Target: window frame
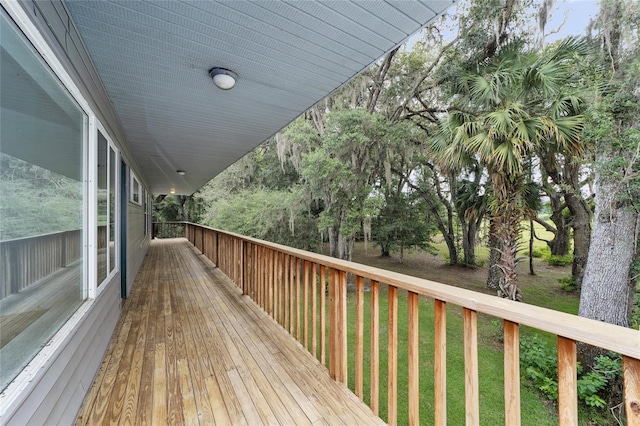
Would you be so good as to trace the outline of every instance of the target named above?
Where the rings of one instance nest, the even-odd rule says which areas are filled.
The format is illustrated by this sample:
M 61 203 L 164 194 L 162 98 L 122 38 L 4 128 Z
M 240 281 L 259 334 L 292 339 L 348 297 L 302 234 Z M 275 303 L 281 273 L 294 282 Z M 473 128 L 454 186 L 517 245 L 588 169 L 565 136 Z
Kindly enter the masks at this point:
M 101 284 L 107 284 L 120 272 L 120 248 L 121 244 L 120 231 L 120 170 L 121 164 L 120 151 L 115 143 L 100 121 L 95 115 L 90 118 L 90 127 L 91 137 L 90 146 L 93 150 L 91 156 L 90 163 L 93 167 L 92 174 L 93 180 L 91 192 L 95 195 L 91 206 L 93 221 L 93 225 L 89 229 L 93 234 L 91 236 L 90 253 L 92 269 L 89 272 L 90 281 L 89 286 L 89 298 L 97 298 L 107 286 Z M 98 273 L 98 237 L 97 228 L 99 219 L 97 206 L 98 198 L 98 132 L 107 140 L 107 216 L 110 211 L 109 183 L 110 163 L 111 159 L 110 154 L 110 149 L 115 152 L 115 204 L 114 215 L 115 213 L 115 238 L 114 242 L 115 246 L 115 264 L 113 269 L 109 270 L 109 254 L 107 251 L 107 273 L 105 278 L 101 282 L 97 282 Z M 110 221 L 108 218 L 106 232 L 107 244 L 109 241 Z
M 141 184 L 134 171 L 130 169 L 130 181 L 129 202 L 130 202 L 139 206 L 143 206 L 142 199 L 143 192 L 142 190 L 143 188 Z M 133 189 L 137 186 L 137 191 Z M 137 200 L 134 198 L 137 194 Z
M 92 225 L 97 223 L 97 219 L 92 209 L 96 201 L 96 192 L 91 188 L 96 166 L 91 160 L 97 151 L 92 146 L 92 119 L 95 119 L 95 114 L 75 82 L 40 31 L 19 2 L 3 2 L 0 7 L 13 22 L 24 38 L 40 56 L 52 74 L 63 86 L 85 115 L 83 126 L 83 153 L 82 166 L 84 175 L 82 187 L 83 193 L 83 214 L 82 218 L 83 234 L 83 266 L 82 283 L 84 300 L 72 316 L 63 323 L 61 327 L 34 357 L 2 391 L 3 402 L 0 406 L 0 418 L 9 417 L 29 395 L 31 390 L 39 381 L 39 377 L 47 371 L 46 365 L 61 351 L 69 335 L 77 329 L 94 302 L 91 292 L 92 286 L 95 290 L 95 280 L 91 281 L 91 233 L 95 232 Z

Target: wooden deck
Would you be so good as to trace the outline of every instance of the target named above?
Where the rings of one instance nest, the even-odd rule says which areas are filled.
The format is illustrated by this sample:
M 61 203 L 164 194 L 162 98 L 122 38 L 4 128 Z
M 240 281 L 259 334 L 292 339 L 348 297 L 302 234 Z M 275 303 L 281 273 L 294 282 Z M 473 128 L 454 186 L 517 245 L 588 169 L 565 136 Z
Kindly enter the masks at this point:
M 294 425 L 317 424 L 359 425 L 383 423 L 371 410 L 343 385 L 332 380 L 322 365 L 234 285 L 186 240 L 182 239 L 153 240 L 129 300 L 124 303 L 122 316 L 100 370 L 79 414 L 77 424 L 201 424 Z

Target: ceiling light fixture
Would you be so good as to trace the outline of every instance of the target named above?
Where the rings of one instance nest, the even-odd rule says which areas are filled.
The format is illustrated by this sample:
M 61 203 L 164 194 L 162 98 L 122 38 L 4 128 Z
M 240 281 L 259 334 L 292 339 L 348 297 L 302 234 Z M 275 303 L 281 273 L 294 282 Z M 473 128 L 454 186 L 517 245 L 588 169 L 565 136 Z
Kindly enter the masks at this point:
M 170 188 L 170 193 L 173 194 L 175 194 L 176 190 L 172 188 L 171 190 Z
M 183 170 L 178 170 L 176 171 L 178 175 L 183 176 L 187 173 Z
M 235 84 L 238 77 L 236 73 L 231 70 L 223 68 L 218 67 L 214 67 L 208 71 L 211 78 L 212 78 L 216 86 L 223 90 L 228 90 L 234 87 Z

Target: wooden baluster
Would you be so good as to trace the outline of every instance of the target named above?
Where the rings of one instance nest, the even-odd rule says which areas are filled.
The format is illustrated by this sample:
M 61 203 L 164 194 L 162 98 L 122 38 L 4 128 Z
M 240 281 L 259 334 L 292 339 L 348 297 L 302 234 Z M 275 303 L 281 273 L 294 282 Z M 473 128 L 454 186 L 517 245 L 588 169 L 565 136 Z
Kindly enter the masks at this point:
M 520 381 L 519 338 L 519 328 L 518 324 L 507 320 L 503 320 L 504 338 L 504 376 L 505 420 L 505 425 L 510 426 L 512 425 L 517 426 L 521 425 L 520 404 Z
M 289 286 L 290 268 L 289 269 L 290 256 L 285 253 L 284 274 L 284 308 L 283 306 L 284 320 L 283 327 L 289 331 L 289 321 L 290 317 L 289 306 L 290 288 Z
M 388 386 L 388 424 L 393 426 L 397 424 L 397 404 L 398 382 L 397 378 L 398 374 L 398 308 L 398 291 L 397 287 L 389 285 L 388 289 L 388 377 L 387 388 Z
M 214 262 L 216 267 L 219 268 L 219 233 L 217 232 L 215 232 L 215 241 L 214 258 Z
M 622 362 L 624 385 L 625 405 L 626 417 L 628 426 L 640 426 L 640 359 L 636 359 L 625 356 L 622 356 Z
M 268 249 L 269 265 L 270 274 L 269 275 L 268 282 L 269 290 L 268 288 L 269 296 L 269 307 L 271 316 L 275 319 L 275 281 L 276 283 L 275 276 L 276 272 L 275 271 L 275 254 L 272 249 Z
M 346 384 L 347 382 L 347 340 L 346 295 L 346 272 L 330 268 L 329 271 L 329 319 L 330 323 L 329 328 L 329 372 L 331 377 L 337 381 Z
M 408 393 L 409 425 L 419 425 L 419 339 L 419 294 L 412 292 L 408 292 Z
M 274 289 L 274 314 L 273 316 L 276 322 L 280 323 L 280 311 L 279 307 L 280 289 L 279 291 L 280 283 L 280 274 L 281 254 L 278 252 L 274 252 L 274 281 L 273 285 Z
M 309 262 L 305 259 L 303 263 L 304 285 L 303 300 L 304 324 L 304 328 L 303 332 L 304 338 L 304 345 L 305 349 L 309 350 L 309 346 L 308 342 L 309 336 L 308 328 L 309 324 L 309 269 Z
M 320 269 L 320 337 L 319 341 L 320 347 L 320 360 L 321 364 L 326 366 L 326 283 L 325 266 L 321 264 Z
M 311 334 L 312 350 L 313 357 L 317 359 L 317 288 L 318 284 L 317 279 L 317 265 L 314 261 L 311 268 L 312 288 L 312 292 L 311 296 L 312 302 L 311 326 L 312 330 Z
M 371 283 L 370 295 L 371 305 L 370 313 L 371 317 L 371 331 L 370 336 L 371 340 L 370 355 L 370 396 L 371 394 L 370 406 L 375 415 L 379 415 L 379 327 L 379 285 L 378 281 L 372 280 Z
M 577 385 L 577 357 L 576 344 L 573 340 L 558 336 L 558 403 L 559 413 L 558 424 L 562 426 L 569 425 L 573 426 L 578 424 L 578 408 Z
M 248 283 L 246 278 L 247 270 L 247 263 L 246 265 L 247 259 L 246 253 L 247 251 L 246 244 L 244 241 L 240 241 L 241 246 L 240 253 L 240 269 L 241 267 L 240 274 L 240 286 L 243 295 L 248 294 L 249 291 L 248 287 Z
M 446 426 L 447 422 L 446 411 L 446 320 L 446 302 L 435 299 L 434 304 L 434 391 L 435 395 L 434 402 L 435 406 L 434 415 L 436 426 Z
M 364 373 L 364 290 L 364 278 L 360 276 L 356 276 L 356 324 L 355 349 L 355 394 L 362 400 L 364 395 L 363 389 Z
M 296 274 L 295 272 L 296 258 L 292 256 L 290 257 L 289 272 L 290 277 L 289 282 L 289 333 L 293 336 L 295 336 L 294 331 L 295 333 L 295 280 Z
M 265 271 L 267 266 L 264 261 L 264 257 L 262 254 L 262 249 L 263 247 L 256 244 L 252 244 L 253 250 L 251 257 L 253 266 L 253 271 L 255 275 L 256 291 L 256 297 L 258 300 L 258 305 L 266 312 L 266 307 L 264 303 L 264 277 Z
M 477 336 L 477 315 L 476 311 L 464 308 L 463 312 L 464 332 L 465 371 L 465 390 L 466 426 L 475 425 L 479 425 L 479 394 L 478 371 Z
M 295 268 L 296 279 L 295 283 L 296 291 L 295 303 L 296 319 L 296 340 L 301 343 L 301 318 L 300 305 L 301 301 L 300 296 L 301 280 L 301 276 L 302 260 L 297 257 Z

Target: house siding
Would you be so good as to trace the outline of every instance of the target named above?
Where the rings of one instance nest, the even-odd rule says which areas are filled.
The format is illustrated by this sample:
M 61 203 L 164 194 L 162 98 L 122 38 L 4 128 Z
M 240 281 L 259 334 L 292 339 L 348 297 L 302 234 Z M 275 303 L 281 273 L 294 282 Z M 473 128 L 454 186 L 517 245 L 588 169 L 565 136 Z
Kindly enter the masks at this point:
M 143 261 L 150 243 L 149 235 L 145 236 L 144 221 L 144 211 L 143 207 L 133 203 L 128 203 L 127 210 L 127 277 L 127 297 L 133 288 L 135 278 Z
M 85 302 L 80 309 L 86 309 L 82 317 L 68 334 L 54 337 L 61 342 L 59 347 L 45 362 L 43 366 L 4 411 L 0 424 L 17 425 L 73 424 L 85 397 L 97 373 L 120 315 L 120 274 L 115 274 L 109 282 L 101 284 L 100 293 L 96 299 Z M 74 28 L 63 4 L 56 1 L 30 1 L 19 1 L 19 6 L 38 30 L 76 85 L 84 98 L 118 147 L 123 161 L 133 170 L 144 185 L 144 179 L 125 141 L 125 137 L 113 108 L 79 36 Z M 127 280 L 129 292 L 149 246 L 150 236 L 144 232 L 144 212 L 141 206 L 128 203 L 120 208 L 127 208 Z
M 9 425 L 22 425 L 73 424 L 84 399 L 97 373 L 120 315 L 119 275 L 116 275 L 103 291 L 99 297 L 92 302 L 92 306 L 81 323 L 67 339 L 67 342 L 47 364 L 39 376 L 39 380 L 34 380 L 33 386 L 25 392 L 26 396 L 16 408 L 11 417 L 2 421 Z

